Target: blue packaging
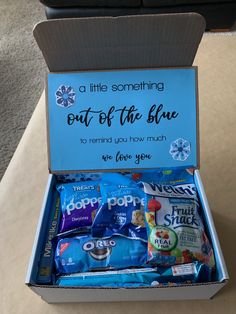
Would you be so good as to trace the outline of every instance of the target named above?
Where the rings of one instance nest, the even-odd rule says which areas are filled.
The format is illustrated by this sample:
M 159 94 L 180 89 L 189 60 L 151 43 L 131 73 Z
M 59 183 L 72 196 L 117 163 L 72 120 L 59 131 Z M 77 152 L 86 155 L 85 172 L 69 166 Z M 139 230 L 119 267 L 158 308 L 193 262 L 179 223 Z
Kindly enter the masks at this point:
M 146 231 L 144 217 L 144 194 L 141 188 L 138 187 L 137 184 L 128 178 L 124 178 L 124 185 L 121 184 L 123 180 L 113 186 L 109 181 L 102 181 L 100 186 L 101 196 L 101 204 L 96 214 L 92 227 L 92 235 L 95 237 L 108 237 L 114 235 L 121 235 L 132 238 L 138 238 L 143 240 L 147 240 L 147 236 Z
M 94 173 L 78 173 L 72 174 L 74 173 L 66 174 L 57 175 L 57 179 L 58 181 L 63 183 L 78 182 L 93 181 L 97 181 L 101 179 L 102 173 L 98 172 Z
M 121 287 L 125 288 L 126 287 L 130 287 L 151 286 L 152 282 L 156 282 L 158 275 L 156 269 L 152 268 L 140 268 L 136 269 L 127 269 L 115 271 L 107 271 L 93 272 L 79 273 L 63 276 L 58 277 L 57 282 L 56 280 L 56 285 L 68 287 L 72 286 L 91 287 L 104 287 L 117 288 Z
M 125 177 L 131 178 L 131 172 L 118 172 L 117 173 L 111 172 L 113 173 L 105 172 L 106 173 L 98 172 L 87 172 L 64 174 L 57 175 L 57 178 L 58 182 L 64 183 L 77 182 L 98 181 L 105 178 L 105 180 L 112 180 L 112 183 L 116 182 L 120 182 L 120 180 L 124 180 L 124 176 Z
M 195 261 L 199 261 L 204 263 L 211 267 L 215 267 L 215 262 L 213 249 L 205 231 L 204 225 L 199 214 L 200 208 L 196 187 L 193 183 L 177 185 L 164 185 L 144 182 L 143 187 L 146 197 L 145 216 L 145 220 L 147 228 L 148 240 L 148 261 L 149 265 L 158 265 L 167 266 L 188 263 Z
M 57 185 L 57 189 L 60 194 L 61 207 L 62 215 L 61 223 L 60 232 L 64 232 L 70 230 L 81 227 L 91 227 L 94 216 L 99 205 L 100 199 L 100 193 L 98 187 L 99 181 L 90 181 L 88 182 L 77 182 L 62 184 Z
M 55 254 L 55 262 L 57 270 L 59 274 L 67 274 L 79 272 L 85 272 L 93 270 L 112 269 L 121 269 L 131 267 L 139 267 L 145 264 L 146 260 L 147 246 L 146 242 L 139 240 L 133 240 L 120 236 L 116 236 L 104 239 L 94 238 L 89 235 L 79 236 L 62 239 L 58 242 Z
M 132 186 L 137 186 L 136 182 L 133 180 L 132 175 L 130 172 L 126 172 L 122 173 L 121 172 L 117 173 L 113 172 L 113 173 L 106 172 L 102 174 L 101 179 L 101 184 L 104 185 L 115 185 L 119 188 L 121 186 L 127 186 L 125 187 Z
M 51 211 L 50 209 L 48 220 L 48 224 L 43 245 L 43 250 L 42 250 L 38 265 L 38 269 L 37 278 L 36 280 L 38 284 L 49 284 L 52 282 L 53 278 L 54 253 L 53 246 L 53 240 L 57 233 L 59 228 L 60 216 L 60 201 L 59 197 L 56 192 L 53 195 L 52 202 Z
M 148 170 L 133 172 L 132 171 L 131 177 L 134 181 L 139 182 L 144 182 L 158 184 L 169 185 L 184 184 L 193 183 L 194 179 L 193 174 L 193 170 L 192 168 L 186 169 L 182 169 L 177 168 L 179 169 L 166 169 Z
M 211 268 L 204 264 L 196 261 L 195 263 L 185 264 L 162 269 L 149 268 L 127 269 L 115 271 L 97 272 L 93 272 L 79 273 L 58 277 L 56 284 L 60 286 L 107 287 L 114 288 L 125 287 L 166 286 L 164 285 L 170 286 L 191 283 L 209 282 L 211 279 Z

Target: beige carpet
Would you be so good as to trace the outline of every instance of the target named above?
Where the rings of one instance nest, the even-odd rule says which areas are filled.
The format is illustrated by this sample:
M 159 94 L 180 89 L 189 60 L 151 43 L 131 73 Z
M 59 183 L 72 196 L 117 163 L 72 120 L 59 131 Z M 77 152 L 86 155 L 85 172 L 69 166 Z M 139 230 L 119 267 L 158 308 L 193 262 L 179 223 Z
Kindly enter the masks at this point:
M 45 64 L 40 52 L 33 38 L 32 31 L 34 25 L 41 20 L 46 19 L 44 14 L 43 5 L 37 0 L 1 0 L 0 3 L 0 135 L 0 180 L 4 172 L 28 123 L 37 102 L 42 92 L 44 81 Z
M 236 182 L 236 141 L 235 137 L 236 129 L 236 99 L 235 95 L 236 69 L 236 36 L 205 35 L 199 49 L 195 62 L 199 67 L 199 86 L 201 150 L 201 173 L 229 272 L 230 282 L 217 295 L 213 300 L 202 301 L 152 302 L 77 304 L 66 304 L 48 305 L 24 285 L 24 280 L 44 191 L 47 178 L 46 132 L 45 125 L 44 97 L 41 99 L 1 183 L 0 196 L 0 201 L 3 205 L 0 223 L 1 256 L 0 261 L 0 293 L 1 313 L 6 314 L 25 313 L 60 314 L 64 313 L 68 314 L 123 313 L 132 314 L 155 313 L 166 314 L 173 313 L 178 314 L 221 313 L 234 314 L 236 307 L 236 252 L 234 242 L 236 238 L 236 212 L 235 208 L 236 200 L 235 186 Z

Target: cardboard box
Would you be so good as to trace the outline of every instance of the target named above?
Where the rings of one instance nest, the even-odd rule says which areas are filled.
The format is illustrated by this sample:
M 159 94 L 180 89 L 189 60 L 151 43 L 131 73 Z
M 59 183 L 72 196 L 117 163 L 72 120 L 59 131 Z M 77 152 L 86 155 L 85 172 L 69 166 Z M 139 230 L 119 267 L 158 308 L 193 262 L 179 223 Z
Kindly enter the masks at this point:
M 153 69 L 169 67 L 170 72 L 177 67 L 185 68 L 191 66 L 204 30 L 205 24 L 203 18 L 196 14 L 173 14 L 175 15 L 152 16 L 139 16 L 112 18 L 95 18 L 56 20 L 43 22 L 37 25 L 34 31 L 34 35 L 43 54 L 51 73 L 76 71 L 82 75 L 90 74 L 90 80 L 94 80 L 94 76 L 106 73 L 122 73 L 128 69 L 135 75 L 141 72 L 150 74 Z M 120 167 L 115 167 L 113 161 L 107 166 L 96 166 L 92 169 L 93 159 L 89 161 L 80 160 L 80 165 L 71 168 L 65 157 L 56 158 L 55 148 L 60 142 L 65 149 L 66 137 L 52 135 L 56 125 L 50 115 L 55 114 L 48 110 L 49 154 L 49 170 L 55 174 L 50 174 L 40 215 L 30 262 L 26 279 L 26 284 L 47 302 L 78 302 L 158 300 L 193 299 L 206 299 L 210 298 L 225 285 L 228 279 L 227 271 L 202 183 L 199 172 L 198 122 L 197 108 L 196 104 L 193 114 L 189 113 L 190 122 L 188 128 L 192 144 L 192 156 L 180 166 L 189 167 L 195 167 L 194 178 L 200 199 L 205 221 L 215 254 L 217 274 L 214 282 L 174 287 L 126 288 L 80 288 L 76 287 L 66 288 L 49 285 L 38 285 L 36 280 L 46 232 L 49 224 L 51 206 L 54 201 L 53 190 L 57 181 L 57 175 L 64 172 L 68 173 L 81 170 L 117 170 L 125 168 L 132 168 L 132 162 L 126 167 L 121 163 Z M 198 93 L 196 88 L 194 96 L 197 105 Z M 173 165 L 167 163 L 166 167 L 177 166 L 173 159 Z M 159 69 L 154 72 L 163 71 L 168 72 L 168 69 Z M 138 166 L 140 168 L 148 168 L 145 164 Z M 195 68 L 189 68 L 190 72 L 196 72 Z M 91 71 L 105 70 L 105 72 L 86 72 Z M 49 89 L 46 94 L 50 100 Z M 88 163 L 88 169 L 83 168 Z M 151 149 L 150 144 L 147 149 Z M 194 75 L 196 84 L 197 80 Z

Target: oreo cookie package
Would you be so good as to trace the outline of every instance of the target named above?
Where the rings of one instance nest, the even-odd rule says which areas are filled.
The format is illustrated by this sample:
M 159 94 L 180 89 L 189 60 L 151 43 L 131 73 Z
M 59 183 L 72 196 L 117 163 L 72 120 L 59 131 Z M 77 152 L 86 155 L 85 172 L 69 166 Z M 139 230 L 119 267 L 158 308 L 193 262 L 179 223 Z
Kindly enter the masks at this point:
M 132 267 L 139 267 L 144 265 L 146 261 L 147 243 L 143 241 L 125 238 L 126 237 L 116 236 L 104 239 L 94 238 L 89 235 L 83 236 L 76 236 L 72 238 L 65 238 L 60 240 L 57 245 L 55 256 L 55 261 L 58 274 L 67 274 L 79 272 L 85 272 L 94 270 L 115 269 L 122 269 Z

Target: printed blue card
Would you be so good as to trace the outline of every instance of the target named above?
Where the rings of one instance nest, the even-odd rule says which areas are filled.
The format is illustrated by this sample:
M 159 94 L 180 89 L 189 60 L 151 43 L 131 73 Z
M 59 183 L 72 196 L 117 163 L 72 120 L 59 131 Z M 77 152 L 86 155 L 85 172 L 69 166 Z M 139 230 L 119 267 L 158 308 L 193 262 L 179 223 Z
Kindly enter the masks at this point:
M 48 73 L 48 92 L 47 96 L 48 108 L 48 117 L 50 169 L 52 173 L 83 170 L 99 170 L 143 168 L 197 167 L 198 132 L 197 127 L 197 68 L 176 68 L 137 70 L 125 70 L 64 73 Z

